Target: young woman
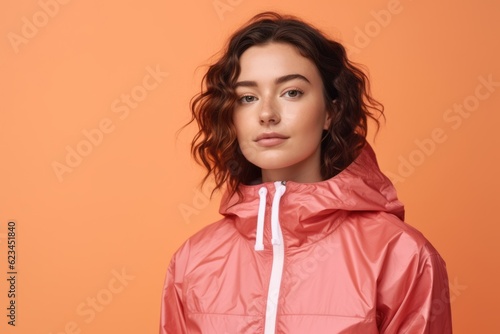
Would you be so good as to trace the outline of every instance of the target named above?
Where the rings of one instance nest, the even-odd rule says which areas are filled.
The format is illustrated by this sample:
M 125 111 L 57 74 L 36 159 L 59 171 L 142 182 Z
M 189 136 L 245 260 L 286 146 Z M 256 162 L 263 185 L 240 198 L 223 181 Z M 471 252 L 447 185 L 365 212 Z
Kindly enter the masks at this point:
M 447 275 L 443 259 L 420 232 L 403 222 L 404 210 L 390 181 L 379 170 L 374 153 L 366 140 L 368 117 L 376 120 L 382 113 L 382 106 L 369 95 L 367 76 L 348 60 L 342 45 L 325 37 L 320 31 L 296 18 L 281 16 L 275 13 L 259 14 L 232 36 L 222 57 L 210 67 L 204 78 L 204 89 L 192 102 L 193 119 L 200 126 L 192 147 L 195 158 L 207 168 L 206 178 L 214 176 L 216 188 L 227 187 L 220 209 L 223 218 L 194 235 L 174 254 L 167 273 L 163 297 L 160 333 L 288 333 L 361 333 L 451 334 L 451 320 Z

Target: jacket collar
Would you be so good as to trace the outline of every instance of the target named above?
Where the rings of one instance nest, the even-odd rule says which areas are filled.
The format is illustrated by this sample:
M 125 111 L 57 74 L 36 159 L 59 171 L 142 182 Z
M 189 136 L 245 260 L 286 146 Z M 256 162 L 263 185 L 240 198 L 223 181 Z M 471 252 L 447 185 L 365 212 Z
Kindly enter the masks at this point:
M 298 183 L 291 181 L 286 182 L 286 190 L 280 200 L 280 221 L 283 234 L 287 247 L 298 246 L 308 242 L 313 242 L 322 238 L 337 228 L 349 214 L 371 211 L 391 213 L 404 220 L 404 208 L 402 203 L 398 200 L 396 190 L 390 181 L 380 170 L 372 147 L 367 143 L 357 158 L 345 169 L 334 177 L 324 181 L 312 183 Z M 228 218 L 233 219 L 236 227 L 241 234 L 248 239 L 255 241 L 257 217 L 259 209 L 259 190 L 263 187 L 267 188 L 266 211 L 270 213 L 276 186 L 271 182 L 252 185 L 240 185 L 243 196 L 240 202 L 237 194 L 231 197 L 227 193 L 223 196 L 219 212 Z M 264 241 L 265 249 L 269 249 L 270 231 L 270 214 L 265 216 L 264 225 Z

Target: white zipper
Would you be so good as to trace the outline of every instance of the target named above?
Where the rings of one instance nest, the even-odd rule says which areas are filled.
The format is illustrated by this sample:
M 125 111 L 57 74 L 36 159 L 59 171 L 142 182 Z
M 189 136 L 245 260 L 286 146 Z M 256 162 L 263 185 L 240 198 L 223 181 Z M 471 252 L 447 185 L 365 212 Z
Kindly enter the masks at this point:
M 267 296 L 265 324 L 264 334 L 275 334 L 277 317 L 278 303 L 282 278 L 284 263 L 284 242 L 279 220 L 279 216 L 280 200 L 286 189 L 285 182 L 274 182 L 276 191 L 273 199 L 271 217 L 272 242 L 273 246 L 273 260 L 269 287 Z

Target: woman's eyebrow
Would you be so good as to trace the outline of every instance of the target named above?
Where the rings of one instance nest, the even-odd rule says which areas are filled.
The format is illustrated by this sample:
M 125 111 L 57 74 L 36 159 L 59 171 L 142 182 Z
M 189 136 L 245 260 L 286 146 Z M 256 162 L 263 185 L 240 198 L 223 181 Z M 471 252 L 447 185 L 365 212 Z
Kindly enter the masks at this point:
M 287 75 L 277 78 L 275 81 L 276 84 L 280 84 L 290 80 L 299 79 L 304 81 L 308 83 L 310 83 L 310 81 L 304 76 L 300 74 L 291 74 Z
M 299 79 L 304 81 L 308 83 L 310 83 L 310 81 L 304 76 L 300 74 L 289 74 L 276 78 L 275 80 L 275 84 L 279 84 L 296 79 Z M 241 87 L 258 87 L 257 82 L 253 81 L 240 81 L 235 84 L 234 88 Z

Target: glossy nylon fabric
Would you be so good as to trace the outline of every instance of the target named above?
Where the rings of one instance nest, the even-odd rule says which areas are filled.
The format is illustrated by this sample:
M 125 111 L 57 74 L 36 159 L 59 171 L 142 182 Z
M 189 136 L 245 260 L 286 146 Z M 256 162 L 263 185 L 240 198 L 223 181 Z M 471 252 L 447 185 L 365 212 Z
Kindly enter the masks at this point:
M 309 184 L 286 182 L 286 190 L 280 200 L 279 217 L 284 243 L 284 262 L 279 291 L 270 291 L 278 301 L 276 305 L 266 305 L 273 258 L 270 218 L 275 187 L 270 183 L 241 187 L 245 199 L 238 203 L 236 196 L 229 198 L 226 194 L 221 203 L 220 212 L 224 217 L 219 221 L 206 227 L 186 241 L 174 255 L 168 268 L 162 302 L 160 334 L 175 333 L 253 333 L 264 333 L 266 313 L 277 311 L 275 333 L 299 334 L 346 333 L 400 333 L 413 334 L 422 333 L 445 334 L 452 333 L 447 272 L 444 262 L 438 253 L 420 232 L 403 222 L 404 210 L 392 184 L 380 171 L 371 147 L 367 144 L 357 159 L 343 171 L 329 180 Z M 259 202 L 259 189 L 263 186 L 267 188 L 263 243 L 264 250 L 254 250 Z

